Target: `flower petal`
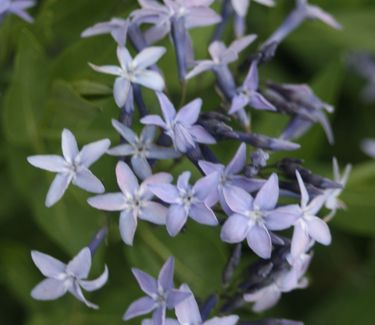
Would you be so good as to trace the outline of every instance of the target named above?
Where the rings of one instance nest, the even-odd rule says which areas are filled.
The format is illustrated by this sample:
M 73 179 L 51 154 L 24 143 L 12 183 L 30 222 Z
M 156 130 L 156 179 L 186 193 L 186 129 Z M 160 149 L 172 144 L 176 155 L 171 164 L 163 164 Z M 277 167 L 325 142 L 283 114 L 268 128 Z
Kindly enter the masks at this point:
M 291 245 L 291 252 L 292 258 L 298 258 L 301 254 L 305 253 L 308 247 L 310 240 L 310 238 L 307 232 L 305 223 L 300 220 L 295 224 L 294 229 Z
M 39 300 L 53 300 L 57 299 L 65 294 L 67 290 L 66 286 L 64 285 L 64 281 L 49 278 L 42 281 L 36 286 L 32 289 L 31 295 L 34 299 Z
M 142 297 L 133 302 L 128 308 L 123 317 L 123 320 L 129 320 L 138 316 L 142 315 L 147 314 L 156 308 L 156 305 L 154 301 L 149 297 Z
M 310 200 L 309 195 L 306 188 L 302 178 L 297 169 L 296 171 L 296 175 L 298 182 L 301 194 L 301 206 L 302 208 L 306 207 L 309 201 Z
M 149 188 L 151 192 L 163 201 L 167 203 L 172 204 L 177 202 L 179 198 L 179 193 L 177 189 L 174 185 L 168 184 L 150 184 Z
M 108 149 L 110 145 L 110 140 L 108 139 L 104 139 L 88 144 L 84 146 L 83 147 L 77 158 L 80 162 L 82 164 L 86 167 L 89 167 L 101 157 Z
M 253 200 L 252 196 L 242 189 L 241 188 L 229 185 L 227 185 L 223 187 L 223 194 L 225 201 L 228 205 L 231 210 L 237 213 L 243 214 L 252 209 L 253 201 Z
M 242 143 L 236 152 L 234 156 L 228 165 L 225 170 L 226 174 L 230 175 L 231 174 L 236 174 L 242 171 L 246 163 L 246 144 Z
M 147 294 L 151 296 L 158 292 L 158 284 L 156 280 L 151 276 L 147 273 L 140 270 L 136 268 L 132 268 L 132 272 L 136 279 L 141 289 Z
M 131 164 L 134 171 L 137 176 L 141 179 L 145 179 L 153 174 L 150 166 L 147 160 L 140 156 L 136 155 L 131 157 Z
M 273 173 L 266 182 L 260 189 L 255 197 L 253 204 L 254 208 L 261 210 L 269 210 L 273 209 L 276 205 L 278 200 L 279 194 L 279 187 L 277 174 Z
M 112 75 L 119 76 L 122 74 L 122 71 L 120 67 L 112 65 L 109 65 L 99 66 L 89 63 L 89 66 L 94 70 L 98 72 Z
M 324 245 L 330 245 L 331 241 L 332 240 L 330 231 L 328 226 L 326 222 L 325 222 L 319 218 L 314 216 L 306 221 L 307 225 L 307 230 L 311 238 Z
M 191 292 L 187 292 L 180 290 L 176 289 L 172 289 L 169 293 L 167 299 L 167 308 L 170 309 L 175 308 L 175 306 L 176 306 L 186 299 L 191 295 Z
M 131 144 L 135 144 L 137 141 L 138 140 L 136 135 L 133 131 L 133 130 L 129 128 L 122 123 L 114 119 L 112 119 L 112 125 L 121 136 L 123 138 L 129 143 Z
M 258 68 L 258 62 L 255 60 L 254 60 L 250 67 L 249 71 L 247 75 L 243 84 L 249 91 L 256 91 L 259 85 Z
M 156 93 L 158 98 L 164 119 L 167 123 L 171 121 L 175 118 L 176 114 L 176 111 L 173 105 L 169 99 L 165 94 L 158 92 Z
M 132 63 L 135 70 L 139 70 L 144 69 L 154 64 L 165 54 L 166 50 L 164 47 L 158 47 L 154 46 L 156 47 L 150 47 L 146 48 L 136 55 Z
M 190 292 L 192 294 L 191 295 L 180 303 L 176 305 L 175 310 L 176 315 L 179 322 L 179 323 L 184 324 L 200 324 L 202 323 L 202 319 L 200 313 L 198 305 L 188 285 L 184 284 L 180 286 L 180 289 L 186 292 Z
M 196 182 L 193 188 L 195 195 L 195 196 L 200 199 L 198 200 L 205 201 L 208 196 L 213 192 L 211 191 L 217 191 L 218 184 L 219 180 L 219 174 L 216 172 L 203 177 Z
M 81 188 L 82 189 L 92 193 L 102 193 L 106 190 L 105 189 L 102 183 L 90 170 L 86 169 L 81 169 L 81 170 L 77 172 L 77 173 L 73 179 L 73 184 Z
M 188 214 L 187 212 L 182 205 L 172 204 L 169 208 L 166 225 L 167 225 L 167 230 L 170 235 L 174 237 L 175 236 L 180 232 L 182 228 L 185 224 L 187 220 Z
M 117 163 L 116 170 L 117 181 L 118 185 L 123 193 L 129 193 L 133 194 L 137 190 L 139 186 L 138 181 L 134 174 L 127 164 L 121 161 Z
M 204 325 L 234 325 L 238 323 L 239 319 L 240 318 L 236 315 L 228 315 L 230 316 L 219 317 L 215 317 L 211 319 L 204 322 Z
M 168 212 L 168 208 L 165 207 L 158 203 L 154 202 L 148 201 L 142 209 L 140 214 L 139 217 L 140 219 L 148 221 L 152 223 L 160 225 L 164 225 L 166 222 L 166 217 Z
M 163 289 L 165 293 L 174 287 L 173 281 L 174 271 L 174 259 L 171 255 L 160 270 L 158 278 L 158 286 L 161 286 Z
M 114 83 L 113 90 L 114 97 L 116 104 L 119 108 L 123 108 L 125 106 L 129 96 L 130 91 L 132 91 L 131 84 L 129 80 L 123 77 L 119 77 L 117 78 L 116 78 Z
M 196 203 L 191 206 L 189 214 L 191 218 L 195 220 L 196 222 L 207 225 L 214 226 L 218 224 L 218 221 L 213 211 L 203 203 Z
M 117 49 L 117 57 L 122 69 L 128 71 L 128 68 L 131 62 L 132 62 L 132 58 L 127 48 L 120 46 L 118 46 Z
M 189 128 L 189 132 L 195 142 L 207 144 L 215 144 L 216 142 L 215 138 L 200 125 L 193 125 L 193 126 Z
M 232 98 L 232 99 L 230 108 L 228 112 L 229 114 L 233 114 L 246 107 L 249 103 L 249 97 L 243 94 L 244 93 L 240 93 L 236 95 Z
M 55 278 L 65 272 L 66 265 L 60 261 L 51 256 L 48 255 L 37 251 L 32 251 L 31 253 L 32 259 L 34 263 L 43 275 L 47 277 Z
M 298 218 L 301 217 L 302 211 L 298 205 L 288 205 L 286 206 L 282 206 L 275 209 L 266 214 L 264 220 L 269 230 L 283 230 L 288 228 L 293 225 Z
M 127 205 L 126 202 L 124 195 L 121 193 L 105 193 L 107 194 L 100 195 L 93 197 L 91 197 L 87 200 L 90 206 L 100 210 L 111 211 L 119 211 L 124 210 Z
M 271 257 L 272 247 L 272 243 L 271 238 L 267 230 L 263 225 L 255 224 L 249 231 L 247 235 L 247 241 L 249 246 L 256 254 L 262 258 L 267 259 Z
M 72 175 L 68 173 L 60 173 L 58 174 L 57 174 L 52 183 L 47 194 L 47 196 L 45 202 L 46 207 L 50 207 L 55 204 L 55 203 L 61 199 L 70 183 L 72 178 Z
M 245 239 L 249 229 L 248 219 L 241 215 L 237 214 L 233 214 L 226 220 L 221 230 L 221 232 L 220 237 L 222 241 L 230 243 L 237 243 L 241 242 Z
M 274 306 L 279 300 L 281 296 L 281 294 L 280 290 L 278 290 L 276 286 L 272 285 L 258 291 L 254 293 L 249 294 L 245 294 L 244 297 L 245 300 L 251 302 L 255 302 L 252 309 L 256 312 L 262 312 Z
M 33 155 L 35 156 L 31 156 L 27 157 L 27 161 L 32 165 L 35 167 L 49 171 L 54 172 L 63 172 L 65 169 L 65 165 L 66 167 L 65 161 L 61 156 L 55 155 Z
M 62 149 L 63 155 L 65 159 L 68 163 L 72 163 L 79 152 L 78 147 L 75 136 L 73 134 L 70 130 L 66 129 L 64 129 L 62 133 Z
M 133 155 L 135 151 L 134 147 L 128 144 L 121 144 L 112 148 L 107 151 L 107 154 L 114 156 L 124 156 L 122 157 Z
M 106 265 L 104 271 L 98 278 L 97 278 L 94 280 L 83 280 L 79 282 L 79 283 L 85 290 L 90 292 L 99 289 L 104 286 L 108 279 L 108 269 Z
M 145 87 L 159 92 L 163 90 L 165 87 L 165 83 L 163 78 L 158 72 L 149 70 L 142 70 L 144 71 L 137 72 L 135 76 L 133 78 L 133 82 L 141 85 Z
M 91 267 L 91 261 L 92 259 L 90 250 L 88 247 L 84 247 L 67 265 L 66 269 L 68 273 L 70 273 L 74 274 L 77 278 L 81 279 L 85 279 L 88 275 Z
M 122 211 L 120 215 L 119 226 L 120 234 L 122 239 L 127 245 L 132 246 L 135 233 L 137 226 L 137 218 L 133 215 L 132 211 Z
M 201 109 L 202 104 L 202 100 L 201 98 L 197 98 L 184 106 L 178 111 L 176 117 L 176 121 L 179 121 L 185 125 L 193 125 L 198 119 Z

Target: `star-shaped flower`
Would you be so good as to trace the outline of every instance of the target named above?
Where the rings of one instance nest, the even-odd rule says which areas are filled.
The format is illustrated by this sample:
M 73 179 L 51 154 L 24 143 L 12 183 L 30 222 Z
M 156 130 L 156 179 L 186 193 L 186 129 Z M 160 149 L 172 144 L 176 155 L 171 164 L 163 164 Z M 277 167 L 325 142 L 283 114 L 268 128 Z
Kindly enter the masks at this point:
M 117 55 L 120 66 L 109 65 L 103 66 L 97 66 L 90 63 L 90 66 L 96 71 L 117 76 L 114 83 L 114 98 L 117 106 L 121 108 L 125 106 L 130 92 L 132 92 L 132 84 L 137 84 L 156 91 L 161 91 L 164 89 L 165 85 L 163 78 L 158 72 L 147 69 L 157 62 L 166 51 L 164 47 L 150 47 L 143 50 L 134 57 L 134 60 L 131 56 L 129 52 L 125 47 L 119 46 L 117 49 Z
M 205 201 L 216 182 L 216 175 L 214 174 L 204 177 L 197 181 L 193 187 L 188 183 L 191 176 L 191 172 L 184 172 L 179 177 L 177 181 L 177 187 L 170 184 L 156 184 L 150 186 L 150 190 L 163 201 L 170 204 L 169 210 L 167 216 L 166 223 L 168 232 L 172 237 L 179 233 L 186 222 L 188 217 L 189 216 L 197 222 L 199 223 L 213 226 L 218 224 L 218 222 L 215 215 L 211 209 L 205 202 Z
M 213 2 L 215 0 L 191 0 L 187 1 L 175 0 L 164 0 L 164 5 L 154 0 L 140 0 L 138 1 L 142 8 L 133 12 L 132 14 L 132 18 L 135 23 L 144 23 L 153 24 L 154 26 L 145 32 L 145 37 L 148 44 L 152 44 L 166 36 L 171 30 L 172 20 L 183 19 L 185 28 L 188 29 L 215 24 L 221 20 L 220 16 L 215 11 L 209 7 Z
M 153 312 L 152 324 L 157 325 L 163 325 L 165 322 L 166 309 L 173 309 L 180 303 L 189 297 L 191 293 L 187 291 L 179 289 L 174 289 L 173 279 L 174 269 L 174 258 L 171 256 L 163 266 L 160 272 L 157 280 L 148 274 L 138 269 L 133 268 L 132 271 L 140 287 L 147 295 L 133 302 L 128 308 L 123 317 L 124 320 L 129 320 L 135 317 Z
M 206 201 L 211 206 L 220 201 L 221 206 L 228 215 L 232 213 L 226 202 L 224 195 L 224 191 L 233 187 L 238 187 L 250 192 L 257 190 L 261 187 L 264 182 L 263 180 L 255 179 L 251 179 L 239 174 L 244 169 L 246 162 L 246 146 L 243 142 L 232 159 L 227 166 L 206 161 L 199 161 L 199 166 L 207 176 L 215 172 L 216 176 L 216 185 L 212 187 L 209 195 Z
M 89 192 L 96 193 L 100 193 L 104 192 L 104 187 L 99 179 L 90 172 L 89 167 L 101 157 L 106 152 L 110 145 L 110 141 L 107 139 L 100 140 L 86 145 L 79 151 L 75 137 L 68 129 L 64 129 L 62 133 L 62 148 L 63 156 L 53 155 L 41 155 L 29 156 L 27 159 L 30 164 L 38 168 L 57 173 L 57 175 L 51 185 L 46 198 L 45 205 L 50 207 L 60 200 L 71 182 L 75 185 Z
M 331 242 L 331 234 L 328 225 L 323 220 L 316 216 L 316 215 L 322 207 L 325 202 L 325 195 L 318 195 L 310 201 L 310 197 L 302 179 L 298 171 L 296 171 L 296 175 L 299 185 L 301 193 L 301 200 L 299 209 L 300 211 L 300 216 L 295 223 L 291 246 L 291 254 L 292 258 L 296 258 L 302 254 L 305 253 L 311 241 L 314 240 L 324 245 L 329 245 Z
M 62 296 L 67 292 L 69 292 L 82 302 L 91 308 L 97 309 L 99 307 L 86 300 L 82 292 L 81 288 L 90 292 L 99 289 L 107 282 L 108 276 L 108 270 L 106 265 L 104 271 L 96 280 L 87 280 L 91 265 L 92 256 L 89 248 L 85 246 L 67 265 L 58 260 L 46 254 L 36 251 L 32 251 L 31 255 L 34 262 L 43 275 L 48 278 L 41 282 L 32 290 L 31 295 L 34 299 L 41 300 L 54 300 Z
M 332 189 L 328 189 L 324 191 L 326 199 L 325 202 L 325 207 L 332 211 L 325 217 L 325 221 L 329 220 L 335 216 L 337 209 L 345 209 L 346 207 L 345 203 L 338 198 L 341 194 L 344 189 L 349 178 L 349 175 L 351 171 L 351 164 L 346 165 L 343 175 L 340 175 L 340 171 L 338 163 L 336 158 L 333 158 L 333 169 L 334 181 L 342 186 L 342 188 Z
M 166 134 L 172 139 L 175 149 L 182 153 L 184 153 L 190 149 L 195 147 L 197 143 L 202 143 L 211 144 L 216 143 L 215 139 L 201 126 L 196 124 L 199 116 L 202 104 L 202 100 L 198 98 L 189 103 L 183 107 L 177 112 L 173 105 L 165 94 L 161 93 L 157 93 L 162 112 L 164 118 L 164 122 L 159 115 L 149 115 L 141 119 L 141 123 L 146 124 L 156 125 L 164 129 Z
M 114 17 L 109 21 L 104 22 L 100 22 L 86 29 L 81 33 L 81 37 L 84 38 L 104 34 L 110 34 L 120 47 L 124 47 L 126 42 L 129 22 L 127 19 L 118 18 Z
M 112 120 L 112 124 L 113 126 L 127 143 L 121 144 L 108 150 L 108 154 L 116 156 L 131 156 L 131 164 L 136 175 L 142 179 L 149 177 L 152 173 L 151 168 L 147 160 L 150 159 L 174 159 L 181 155 L 172 148 L 169 148 L 158 146 L 153 143 L 156 133 L 156 127 L 149 125 L 144 127 L 139 137 L 132 130 L 116 120 Z
M 299 216 L 299 210 L 297 205 L 291 205 L 275 208 L 278 200 L 279 194 L 278 178 L 276 174 L 272 174 L 266 182 L 260 189 L 254 199 L 250 194 L 238 187 L 226 187 L 224 190 L 224 196 L 230 208 L 234 212 L 223 225 L 221 233 L 221 239 L 226 242 L 233 243 L 237 243 L 242 241 L 246 238 L 249 246 L 256 254 L 265 259 L 270 258 L 272 250 L 272 245 L 271 236 L 268 230 L 283 230 L 288 228 L 293 225 L 295 221 Z
M 268 110 L 275 111 L 276 109 L 273 105 L 258 92 L 259 83 L 258 70 L 258 65 L 257 61 L 253 61 L 250 67 L 248 74 L 245 79 L 242 86 L 238 90 L 237 95 L 233 98 L 229 114 L 233 114 L 239 110 L 249 105 L 255 109 Z
M 255 303 L 252 308 L 254 312 L 262 312 L 276 305 L 281 297 L 282 293 L 290 292 L 290 291 L 307 287 L 308 283 L 308 279 L 304 275 L 311 261 L 312 255 L 304 254 L 299 257 L 289 269 L 286 269 L 277 274 L 273 282 L 270 284 L 254 292 L 250 293 L 244 295 L 244 300 L 246 301 Z
M 36 1 L 32 0 L 1 0 L 0 3 L 0 16 L 8 14 L 13 14 L 18 16 L 24 20 L 30 23 L 34 22 L 33 21 L 33 17 L 32 17 L 25 11 L 28 9 L 34 6 Z
M 249 35 L 242 38 L 236 40 L 231 43 L 229 47 L 226 47 L 224 43 L 219 41 L 215 41 L 211 43 L 208 49 L 212 60 L 207 60 L 197 61 L 197 65 L 187 74 L 186 79 L 190 79 L 199 74 L 205 71 L 216 69 L 220 69 L 220 67 L 225 66 L 237 60 L 240 52 L 244 50 L 247 47 L 256 39 L 257 35 Z
M 115 193 L 109 193 L 89 198 L 88 203 L 92 206 L 98 209 L 108 211 L 121 211 L 119 226 L 122 239 L 128 245 L 132 245 L 135 232 L 137 227 L 138 219 L 145 220 L 155 224 L 161 225 L 165 224 L 165 220 L 168 209 L 158 203 L 151 201 L 153 195 L 149 189 L 150 184 L 161 183 L 167 183 L 172 181 L 171 175 L 164 173 L 159 173 L 151 176 L 146 179 L 139 185 L 137 178 L 126 163 L 121 161 L 117 163 L 116 170 L 117 182 L 121 192 Z

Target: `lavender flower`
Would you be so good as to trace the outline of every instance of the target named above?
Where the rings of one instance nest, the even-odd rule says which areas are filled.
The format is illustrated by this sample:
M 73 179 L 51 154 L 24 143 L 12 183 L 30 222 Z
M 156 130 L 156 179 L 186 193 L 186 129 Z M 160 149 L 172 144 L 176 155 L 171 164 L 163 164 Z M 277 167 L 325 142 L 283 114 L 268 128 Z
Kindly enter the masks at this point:
M 238 187 L 226 187 L 224 191 L 224 196 L 230 208 L 234 212 L 223 225 L 221 233 L 221 239 L 226 242 L 233 243 L 237 243 L 242 241 L 246 238 L 249 246 L 256 254 L 265 259 L 270 258 L 272 250 L 272 245 L 271 236 L 268 230 L 281 230 L 289 228 L 295 222 L 298 217 L 298 206 L 292 205 L 280 207 L 275 209 L 279 195 L 278 179 L 276 174 L 272 174 L 253 199 L 250 194 Z
M 257 35 L 248 35 L 232 42 L 229 47 L 226 47 L 224 43 L 219 41 L 215 41 L 211 43 L 208 50 L 211 56 L 212 60 L 205 60 L 197 61 L 197 65 L 187 74 L 186 79 L 190 79 L 201 73 L 205 71 L 212 70 L 216 71 L 218 75 L 226 73 L 220 71 L 226 69 L 227 65 L 237 60 L 240 52 L 241 52 L 247 47 L 256 39 Z
M 133 268 L 132 271 L 140 287 L 147 295 L 133 302 L 128 308 L 123 317 L 124 320 L 129 320 L 135 317 L 146 314 L 153 311 L 153 316 L 152 320 L 154 325 L 161 325 L 165 324 L 165 319 L 166 309 L 173 309 L 180 303 L 189 297 L 191 293 L 187 291 L 179 289 L 174 289 L 173 279 L 174 267 L 174 258 L 171 256 L 163 266 L 160 272 L 157 280 L 139 269 Z
M 180 154 L 172 148 L 161 147 L 154 144 L 153 143 L 156 133 L 156 127 L 152 126 L 145 126 L 142 131 L 140 136 L 138 137 L 132 130 L 116 120 L 112 120 L 112 125 L 127 142 L 127 143 L 119 145 L 113 148 L 108 150 L 108 154 L 116 156 L 131 156 L 131 165 L 136 175 L 142 179 L 149 177 L 152 173 L 151 168 L 147 160 L 148 159 L 170 159 L 177 158 Z
M 165 207 L 158 203 L 150 201 L 153 196 L 148 187 L 152 184 L 172 182 L 172 177 L 166 173 L 161 173 L 155 174 L 145 179 L 140 186 L 136 177 L 126 163 L 121 161 L 117 163 L 116 170 L 117 182 L 121 192 L 115 193 L 109 193 L 89 198 L 88 203 L 93 207 L 101 210 L 110 211 L 121 211 L 119 225 L 121 237 L 126 244 L 131 246 L 133 243 L 134 235 L 137 227 L 138 219 L 145 220 L 155 224 L 161 225 L 165 224 L 165 219 L 168 211 Z
M 302 254 L 289 269 L 283 270 L 275 275 L 274 281 L 270 284 L 254 292 L 245 294 L 243 299 L 248 302 L 253 302 L 255 303 L 252 308 L 254 312 L 262 312 L 276 305 L 281 297 L 282 293 L 289 292 L 296 289 L 305 288 L 308 284 L 308 280 L 304 275 L 310 263 L 312 255 Z
M 246 20 L 245 20 L 250 6 L 251 0 L 231 0 L 231 3 L 233 8 L 235 12 L 235 33 L 237 37 L 240 37 L 244 35 L 245 31 Z M 275 2 L 272 0 L 253 0 L 253 1 L 266 6 L 271 7 L 275 5 Z
M 372 158 L 374 158 L 375 160 L 375 140 L 371 139 L 366 139 L 362 141 L 361 145 L 362 151 Z
M 117 18 L 113 18 L 109 21 L 105 22 L 100 22 L 86 29 L 81 33 L 81 37 L 84 38 L 104 34 L 110 34 L 119 46 L 124 47 L 126 42 L 128 27 L 129 23 L 127 19 Z
M 325 221 L 327 222 L 332 219 L 335 215 L 338 209 L 345 209 L 346 207 L 345 203 L 338 198 L 342 192 L 348 180 L 351 169 L 351 164 L 346 165 L 343 175 L 340 175 L 340 172 L 337 160 L 336 158 L 333 158 L 333 169 L 334 181 L 342 186 L 342 188 L 334 189 L 329 189 L 325 190 L 325 207 L 332 211 L 325 217 Z
M 331 27 L 336 29 L 340 29 L 343 27 L 332 16 L 317 6 L 312 5 L 308 4 L 308 0 L 296 0 L 296 5 L 295 9 L 291 12 L 282 24 L 266 41 L 263 46 L 264 47 L 273 43 L 279 43 L 283 40 L 292 32 L 299 26 L 302 24 L 305 19 L 315 20 L 319 20 Z
M 310 201 L 310 198 L 301 176 L 297 170 L 296 175 L 299 185 L 301 193 L 300 211 L 300 215 L 294 225 L 294 229 L 291 246 L 291 254 L 292 258 L 296 258 L 306 252 L 312 240 L 314 240 L 324 245 L 329 245 L 331 242 L 331 236 L 330 231 L 327 225 L 323 220 L 316 216 L 317 213 L 321 208 L 325 202 L 325 195 L 318 195 Z
M 19 16 L 22 19 L 30 23 L 31 23 L 35 20 L 25 11 L 28 9 L 34 6 L 36 1 L 32 0 L 1 0 L 0 5 L 0 19 L 3 15 L 12 14 Z
M 201 143 L 212 144 L 216 142 L 215 140 L 202 126 L 195 124 L 197 122 L 201 108 L 202 103 L 202 99 L 196 99 L 184 106 L 177 112 L 173 105 L 170 101 L 167 96 L 162 93 L 157 93 L 162 112 L 164 118 L 164 122 L 159 115 L 149 115 L 141 119 L 141 123 L 146 124 L 156 125 L 164 129 L 166 134 L 172 139 L 175 149 L 182 153 L 186 152 L 190 149 L 195 147 L 197 143 Z
M 89 192 L 98 193 L 104 192 L 104 187 L 99 179 L 90 172 L 89 167 L 101 157 L 106 152 L 110 145 L 110 141 L 107 139 L 100 140 L 86 145 L 79 151 L 75 137 L 68 129 L 64 129 L 62 133 L 62 148 L 63 156 L 53 155 L 41 155 L 29 156 L 27 159 L 30 164 L 38 168 L 57 173 L 57 175 L 51 185 L 46 197 L 45 206 L 50 207 L 60 200 L 71 182 L 75 185 Z
M 224 194 L 224 192 L 234 187 L 242 188 L 250 192 L 257 190 L 261 187 L 264 182 L 263 180 L 251 179 L 241 175 L 237 175 L 244 169 L 246 162 L 246 144 L 241 144 L 234 156 L 227 166 L 206 161 L 199 161 L 199 166 L 207 176 L 215 172 L 216 178 L 216 185 L 211 190 L 206 202 L 211 206 L 220 201 L 221 206 L 227 214 L 231 214 L 231 210 L 228 206 Z
M 188 183 L 191 176 L 191 172 L 184 172 L 179 177 L 177 181 L 177 187 L 170 184 L 155 184 L 150 186 L 150 190 L 163 201 L 170 204 L 169 210 L 167 216 L 166 223 L 168 232 L 171 236 L 175 236 L 179 233 L 186 222 L 188 217 L 189 216 L 197 222 L 199 223 L 213 226 L 219 224 L 213 212 L 205 201 L 216 182 L 216 175 L 214 174 L 204 177 L 197 181 L 193 187 Z
M 96 280 L 87 280 L 88 275 L 91 267 L 91 262 L 92 256 L 89 248 L 85 246 L 67 265 L 50 256 L 37 251 L 32 251 L 31 255 L 34 262 L 43 275 L 48 278 L 41 282 L 32 290 L 31 295 L 34 299 L 41 300 L 54 300 L 62 296 L 67 292 L 69 292 L 79 300 L 91 308 L 97 309 L 99 307 L 86 300 L 82 292 L 81 287 L 85 290 L 90 292 L 99 289 L 107 282 L 108 276 L 108 270 L 106 265 L 104 271 Z
M 277 109 L 257 91 L 259 84 L 258 69 L 257 65 L 258 65 L 257 61 L 253 61 L 250 67 L 248 74 L 245 79 L 243 85 L 239 89 L 237 95 L 233 97 L 229 114 L 232 114 L 245 107 L 248 105 L 256 109 L 267 110 L 275 111 Z
M 132 86 L 134 83 L 156 91 L 162 91 L 165 86 L 164 81 L 160 74 L 154 71 L 146 69 L 155 63 L 156 63 L 165 52 L 165 48 L 161 47 L 150 47 L 143 50 L 132 59 L 132 58 L 128 50 L 124 47 L 119 46 L 117 49 L 117 56 L 121 67 L 112 65 L 98 66 L 90 63 L 90 66 L 95 70 L 99 72 L 118 76 L 115 81 L 114 86 L 114 98 L 116 103 L 120 108 L 124 107 L 127 102 L 129 95 L 129 93 L 133 91 Z

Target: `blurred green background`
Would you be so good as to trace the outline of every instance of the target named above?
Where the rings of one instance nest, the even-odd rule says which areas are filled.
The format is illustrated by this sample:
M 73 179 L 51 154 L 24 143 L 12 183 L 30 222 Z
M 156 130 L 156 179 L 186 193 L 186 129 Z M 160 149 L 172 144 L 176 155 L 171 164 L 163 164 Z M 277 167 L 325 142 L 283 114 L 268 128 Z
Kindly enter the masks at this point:
M 57 205 L 47 210 L 42 204 L 53 176 L 27 165 L 26 158 L 30 154 L 60 153 L 60 133 L 65 126 L 73 131 L 81 145 L 107 136 L 116 144 L 118 138 L 109 121 L 120 114 L 111 97 L 112 78 L 92 72 L 86 63 L 116 63 L 114 42 L 107 36 L 81 40 L 79 35 L 86 27 L 114 16 L 126 17 L 137 5 L 136 0 L 43 0 L 31 11 L 36 23 L 30 25 L 13 16 L 8 16 L 0 26 L 0 167 L 0 324 L 122 324 L 121 316 L 131 301 L 141 295 L 130 273 L 130 266 L 137 266 L 155 275 L 168 255 L 176 256 L 176 282 L 187 281 L 198 296 L 204 298 L 211 292 L 220 290 L 221 272 L 229 252 L 229 248 L 218 241 L 219 230 L 190 223 L 186 232 L 173 239 L 167 237 L 165 231 L 140 222 L 133 249 L 120 242 L 117 226 L 118 214 L 105 214 L 89 207 L 85 201 L 88 195 L 72 186 Z M 317 172 L 330 177 L 332 155 L 336 156 L 342 168 L 348 162 L 355 164 L 350 181 L 342 197 L 349 208 L 345 211 L 340 211 L 332 223 L 333 243 L 329 248 L 317 246 L 309 275 L 311 286 L 307 289 L 285 294 L 279 305 L 260 317 L 280 317 L 302 320 L 309 325 L 340 324 L 375 324 L 375 162 L 368 159 L 359 149 L 359 141 L 365 137 L 375 137 L 375 104 L 363 104 L 358 97 L 365 82 L 349 69 L 345 62 L 347 54 L 354 51 L 375 52 L 375 0 L 311 0 L 334 15 L 345 26 L 342 32 L 332 30 L 318 22 L 307 22 L 281 45 L 274 60 L 261 69 L 261 78 L 290 83 L 309 83 L 322 99 L 336 106 L 336 112 L 330 116 L 336 139 L 334 147 L 328 145 L 320 126 L 316 126 L 299 141 L 303 147 L 291 155 L 306 159 L 306 165 Z M 101 273 L 104 263 L 109 264 L 110 282 L 101 290 L 86 297 L 100 305 L 100 311 L 92 311 L 69 295 L 53 302 L 38 302 L 31 299 L 30 290 L 43 278 L 30 259 L 30 249 L 36 249 L 67 261 L 89 242 L 96 230 L 106 222 L 110 223 L 110 235 L 95 257 L 92 275 Z M 248 21 L 248 31 L 259 35 L 258 42 L 245 51 L 247 55 L 278 26 L 291 8 L 293 1 L 279 0 L 276 8 L 270 9 L 252 3 Z M 216 108 L 219 102 L 212 89 L 212 77 L 208 74 L 189 84 L 188 98 L 203 97 L 205 110 Z M 255 113 L 253 126 L 256 131 L 276 137 L 286 122 L 285 118 L 265 113 Z M 178 103 L 180 91 L 169 39 L 162 42 L 169 50 L 161 62 L 172 98 Z M 116 190 L 114 175 L 115 158 L 105 157 L 94 166 L 94 171 L 103 181 L 108 191 Z M 192 31 L 197 58 L 205 58 L 212 27 Z M 227 162 L 236 146 L 215 147 L 215 152 Z M 145 97 L 151 111 L 158 111 L 154 96 L 146 90 Z M 195 168 L 184 160 L 174 171 Z M 243 313 L 244 319 L 254 319 L 249 306 Z M 159 164 L 158 169 L 169 168 L 170 162 Z M 226 40 L 230 39 L 231 31 L 227 29 Z M 141 320 L 137 319 L 132 324 L 139 324 Z

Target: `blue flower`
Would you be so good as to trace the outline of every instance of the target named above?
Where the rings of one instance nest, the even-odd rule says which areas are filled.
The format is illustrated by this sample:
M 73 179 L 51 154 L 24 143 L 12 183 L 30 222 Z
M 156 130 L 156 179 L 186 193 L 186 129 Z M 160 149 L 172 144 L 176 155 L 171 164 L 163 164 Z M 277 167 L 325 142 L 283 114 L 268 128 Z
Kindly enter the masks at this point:
M 179 233 L 186 222 L 189 215 L 195 222 L 212 226 L 219 224 L 214 213 L 206 202 L 208 196 L 216 182 L 216 175 L 214 174 L 204 177 L 197 181 L 193 187 L 188 183 L 191 176 L 191 172 L 184 172 L 179 177 L 177 181 L 177 186 L 169 184 L 156 184 L 150 186 L 150 190 L 163 201 L 170 204 L 167 216 L 166 223 L 168 232 L 171 236 L 175 236 Z
M 169 148 L 158 146 L 153 143 L 156 133 L 156 127 L 149 125 L 144 127 L 139 137 L 129 128 L 116 120 L 112 120 L 112 125 L 127 142 L 127 143 L 119 145 L 108 150 L 108 154 L 115 156 L 123 156 L 121 157 L 131 156 L 131 164 L 135 174 L 143 180 L 152 174 L 151 168 L 147 160 L 150 159 L 172 159 L 180 156 L 181 155 L 172 148 Z
M 29 156 L 27 159 L 30 164 L 38 168 L 57 173 L 57 175 L 51 185 L 46 197 L 45 206 L 50 207 L 60 200 L 71 182 L 75 185 L 89 192 L 96 193 L 100 193 L 104 192 L 104 187 L 99 179 L 90 172 L 89 167 L 96 161 L 106 152 L 110 145 L 110 141 L 106 139 L 94 142 L 84 146 L 80 152 L 75 138 L 71 131 L 64 129 L 62 133 L 62 147 L 63 157 L 56 155 L 41 155 Z
M 31 295 L 34 299 L 41 300 L 54 300 L 62 296 L 67 292 L 69 292 L 81 301 L 91 308 L 97 309 L 97 306 L 86 300 L 82 292 L 81 287 L 87 291 L 91 292 L 100 288 L 107 282 L 108 276 L 108 272 L 107 265 L 101 276 L 94 280 L 87 280 L 88 275 L 91 267 L 91 262 L 92 256 L 89 248 L 85 246 L 67 265 L 50 256 L 37 251 L 32 251 L 31 255 L 34 262 L 43 275 L 48 278 L 41 282 L 32 290 Z
M 0 17 L 3 15 L 9 14 L 13 14 L 18 16 L 22 19 L 30 23 L 32 23 L 34 19 L 26 12 L 27 9 L 34 6 L 36 1 L 32 0 L 2 0 L 0 4 Z
M 162 112 L 164 118 L 164 122 L 159 115 L 148 115 L 141 119 L 141 123 L 148 125 L 156 125 L 164 129 L 166 134 L 172 139 L 175 149 L 182 153 L 184 153 L 190 149 L 195 147 L 197 143 L 201 143 L 212 144 L 216 142 L 215 140 L 202 126 L 195 124 L 198 119 L 202 104 L 202 99 L 196 99 L 184 106 L 177 112 L 173 105 L 170 101 L 167 96 L 162 93 L 157 93 Z
M 123 317 L 124 320 L 129 320 L 135 317 L 153 312 L 152 325 L 161 325 L 165 324 L 166 309 L 172 309 L 191 295 L 191 292 L 180 289 L 174 289 L 173 279 L 174 269 L 174 258 L 170 257 L 163 266 L 160 272 L 157 280 L 148 274 L 138 269 L 133 268 L 132 271 L 140 287 L 147 295 L 133 302 L 128 308 Z

